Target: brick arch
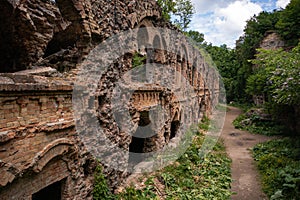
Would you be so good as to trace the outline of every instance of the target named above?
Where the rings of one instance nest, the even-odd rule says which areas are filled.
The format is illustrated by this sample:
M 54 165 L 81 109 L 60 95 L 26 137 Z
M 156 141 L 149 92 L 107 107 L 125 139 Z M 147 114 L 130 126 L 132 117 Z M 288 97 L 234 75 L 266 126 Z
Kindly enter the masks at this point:
M 53 158 L 64 155 L 65 154 L 70 151 L 75 149 L 76 152 L 76 146 L 74 146 L 74 143 L 70 140 L 65 138 L 61 138 L 53 141 L 43 148 L 43 150 L 36 154 L 36 155 L 33 160 L 32 164 L 33 168 L 33 171 L 38 173 L 38 172 L 42 171 L 42 170 Z
M 179 108 L 177 108 L 176 110 L 175 108 L 174 116 L 173 114 L 172 121 L 180 121 L 181 117 L 181 112 Z

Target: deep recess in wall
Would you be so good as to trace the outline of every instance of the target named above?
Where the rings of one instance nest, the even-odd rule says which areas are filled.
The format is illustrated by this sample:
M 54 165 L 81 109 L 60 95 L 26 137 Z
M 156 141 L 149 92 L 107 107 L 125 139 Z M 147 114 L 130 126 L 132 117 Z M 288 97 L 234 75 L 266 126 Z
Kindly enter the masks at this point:
M 63 189 L 64 183 L 65 185 L 65 180 L 61 180 L 61 181 L 56 182 L 44 188 L 37 192 L 32 195 L 32 200 L 60 200 L 62 196 Z

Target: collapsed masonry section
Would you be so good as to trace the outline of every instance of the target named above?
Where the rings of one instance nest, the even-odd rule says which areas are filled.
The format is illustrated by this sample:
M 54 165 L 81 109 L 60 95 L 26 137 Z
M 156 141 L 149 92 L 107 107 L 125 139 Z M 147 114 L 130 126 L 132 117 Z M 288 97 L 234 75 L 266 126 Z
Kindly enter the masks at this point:
M 91 195 L 93 176 L 93 159 L 84 149 L 82 145 L 78 140 L 74 127 L 74 122 L 72 114 L 72 88 L 68 82 L 47 79 L 43 77 L 27 75 L 5 74 L 0 74 L 1 83 L 0 88 L 0 171 L 1 175 L 0 180 L 0 199 L 24 199 L 28 200 L 35 199 L 92 199 Z

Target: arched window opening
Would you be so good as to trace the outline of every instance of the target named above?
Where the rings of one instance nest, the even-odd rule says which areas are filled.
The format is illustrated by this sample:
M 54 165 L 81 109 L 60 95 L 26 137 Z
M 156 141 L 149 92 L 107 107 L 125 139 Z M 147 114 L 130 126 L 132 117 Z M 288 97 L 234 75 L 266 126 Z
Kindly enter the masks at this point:
M 143 25 L 142 24 L 139 28 L 137 35 L 137 38 L 139 51 L 143 52 L 147 48 L 149 41 L 149 36 L 147 28 Z
M 171 129 L 170 140 L 175 137 L 176 137 L 177 134 L 180 126 L 180 121 L 175 120 L 177 121 L 172 121 L 171 124 Z
M 146 126 L 151 123 L 151 121 L 149 115 L 149 111 L 142 111 L 140 114 L 140 120 L 138 125 L 142 127 Z
M 130 151 L 128 163 L 133 166 L 141 162 L 146 158 L 146 154 L 140 154 L 143 153 L 148 153 L 157 150 L 157 146 L 156 146 L 158 138 L 156 134 L 154 135 L 153 136 L 153 132 L 150 127 L 145 129 L 145 126 L 149 125 L 151 122 L 149 115 L 149 111 L 141 111 L 140 114 L 140 119 L 138 123 L 138 127 L 135 133 L 133 134 L 131 142 L 129 146 L 129 153 Z

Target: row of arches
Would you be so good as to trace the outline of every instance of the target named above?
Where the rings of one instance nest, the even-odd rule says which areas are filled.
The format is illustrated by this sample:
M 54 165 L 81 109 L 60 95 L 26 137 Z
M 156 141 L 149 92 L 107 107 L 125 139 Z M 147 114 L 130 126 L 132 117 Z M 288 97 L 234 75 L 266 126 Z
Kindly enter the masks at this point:
M 144 19 L 138 27 L 137 36 L 137 40 L 138 52 L 142 55 L 146 57 L 146 63 L 156 63 L 165 64 L 170 66 L 174 68 L 178 72 L 175 83 L 178 85 L 183 81 L 187 80 L 194 88 L 199 90 L 204 88 L 205 84 L 203 83 L 209 81 L 209 76 L 213 73 L 209 72 L 215 70 L 208 66 L 202 52 L 200 54 L 199 49 L 197 49 L 190 44 L 189 43 L 189 39 L 179 33 L 176 35 L 166 35 L 167 32 L 163 31 L 165 30 L 160 31 L 160 29 L 155 29 L 153 24 L 147 19 Z M 212 63 L 208 64 L 212 66 Z M 207 83 L 206 86 L 209 86 Z

